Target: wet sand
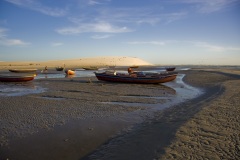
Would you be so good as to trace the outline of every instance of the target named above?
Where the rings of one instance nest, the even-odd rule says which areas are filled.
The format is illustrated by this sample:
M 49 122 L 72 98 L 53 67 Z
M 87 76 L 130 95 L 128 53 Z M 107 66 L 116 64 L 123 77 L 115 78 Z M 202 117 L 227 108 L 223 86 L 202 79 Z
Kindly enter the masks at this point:
M 157 113 L 154 118 L 138 126 L 131 132 L 113 139 L 84 159 L 114 159 L 118 160 L 125 159 L 139 159 L 143 160 L 148 159 L 239 159 L 239 143 L 240 145 L 239 137 L 240 129 L 239 117 L 240 81 L 239 70 L 236 75 L 225 71 L 224 72 L 217 70 L 205 71 L 205 69 L 196 70 L 187 71 L 183 72 L 187 75 L 184 79 L 185 82 L 194 86 L 205 90 L 204 94 L 194 99 L 185 102 Z
M 171 95 L 175 95 L 175 90 L 169 87 L 161 85 L 122 84 L 116 83 L 107 83 L 98 81 L 95 77 L 90 78 L 63 78 L 39 79 L 23 84 L 33 89 L 37 88 L 44 92 L 33 94 L 25 94 L 21 96 L 1 96 L 1 110 L 0 114 L 1 120 L 0 139 L 1 147 L 0 154 L 3 158 L 16 159 L 78 159 L 88 154 L 109 139 L 123 130 L 128 130 L 136 123 L 141 123 L 145 118 L 149 116 L 148 108 L 144 104 L 149 104 L 164 103 L 167 99 L 156 99 L 151 97 Z M 137 105 L 131 106 L 127 106 L 119 104 L 108 104 L 108 102 L 115 102 L 134 103 Z M 19 88 L 20 84 L 12 84 L 8 87 Z M 6 95 L 12 95 L 10 92 Z
M 228 159 L 233 159 L 239 157 L 239 119 L 239 109 L 238 105 L 240 88 L 240 77 L 238 71 L 231 72 L 225 70 L 207 69 L 206 68 L 186 71 L 180 71 L 185 74 L 184 81 L 188 84 L 205 90 L 205 93 L 194 99 L 182 103 L 164 110 L 155 112 L 154 115 L 150 115 L 145 105 L 140 105 L 129 107 L 122 105 L 108 105 L 98 102 L 106 102 L 123 101 L 135 103 L 150 103 L 148 104 L 165 103 L 161 98 L 157 100 L 149 97 L 164 96 L 166 94 L 175 94 L 173 90 L 168 87 L 161 85 L 134 85 L 105 83 L 100 82 L 93 78 L 55 79 L 41 79 L 34 81 L 35 85 L 48 88 L 47 92 L 16 97 L 1 97 L 1 119 L 0 140 L 1 146 L 0 151 L 1 159 L 104 159 L 180 159 L 186 157 L 195 159 L 211 157 L 209 159 L 221 157 Z M 136 96 L 148 97 L 149 98 L 139 98 Z M 131 98 L 126 98 L 126 96 L 131 96 Z

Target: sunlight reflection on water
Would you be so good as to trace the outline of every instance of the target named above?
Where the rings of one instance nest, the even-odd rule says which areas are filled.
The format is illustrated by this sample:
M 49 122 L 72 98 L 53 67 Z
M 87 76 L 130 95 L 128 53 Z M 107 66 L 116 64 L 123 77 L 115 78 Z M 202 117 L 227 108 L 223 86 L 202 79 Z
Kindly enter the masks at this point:
M 41 87 L 34 85 L 34 83 L 30 82 L 25 82 L 21 83 L 20 82 L 16 83 L 1 83 L 0 86 L 0 96 L 20 96 L 29 94 L 34 93 L 41 93 L 45 91 L 45 89 Z
M 150 103 L 136 103 L 118 102 L 100 102 L 102 103 L 116 105 L 116 104 L 120 105 L 129 106 L 141 106 L 151 108 L 151 110 L 161 110 L 185 101 L 189 99 L 195 98 L 203 93 L 201 90 L 190 86 L 184 83 L 182 80 L 185 75 L 183 74 L 178 74 L 176 80 L 169 82 L 164 84 L 164 86 L 168 87 L 175 91 L 175 93 L 174 94 L 170 92 L 167 94 L 161 97 L 153 97 L 135 96 L 126 96 L 126 97 L 144 98 L 150 98 L 167 100 L 163 103 L 158 103 L 154 104 Z
M 20 96 L 33 93 L 41 93 L 45 91 L 46 89 L 39 86 L 35 85 L 33 81 L 28 81 L 30 82 L 26 82 L 20 83 L 21 82 L 15 83 L 0 83 L 0 96 Z M 97 70 L 82 70 L 80 69 L 75 71 L 76 75 L 71 75 L 71 77 L 66 76 L 66 74 L 62 71 L 53 71 L 46 74 L 40 73 L 39 72 L 35 78 L 35 79 L 54 78 L 61 78 L 86 77 L 91 77 L 95 76 L 94 73 Z M 181 99 L 188 98 L 189 98 L 189 94 L 190 95 L 194 96 L 197 91 L 193 92 L 194 88 L 187 85 L 182 82 L 183 75 L 178 75 L 176 80 L 173 82 L 169 82 L 165 84 L 167 86 L 176 90 L 179 95 L 177 97 L 181 97 Z M 162 71 L 162 69 L 156 69 L 153 71 L 158 72 Z M 178 70 L 184 70 L 189 68 L 181 68 Z M 175 99 L 177 99 L 176 98 L 174 95 Z M 120 71 L 123 72 L 125 71 Z

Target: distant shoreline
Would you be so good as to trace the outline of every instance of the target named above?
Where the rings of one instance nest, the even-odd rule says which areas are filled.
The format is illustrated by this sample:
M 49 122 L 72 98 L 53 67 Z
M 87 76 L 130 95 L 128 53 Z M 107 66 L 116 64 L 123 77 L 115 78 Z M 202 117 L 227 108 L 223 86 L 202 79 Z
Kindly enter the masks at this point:
M 33 68 L 40 69 L 46 66 L 48 66 L 48 68 L 54 68 L 60 66 L 60 67 L 73 68 L 92 67 L 97 67 L 116 66 L 137 66 L 135 65 L 147 66 L 152 65 L 152 64 L 141 59 L 134 57 L 113 56 L 107 56 L 105 57 L 97 57 L 85 58 L 71 59 L 61 60 L 43 61 L 39 62 L 35 61 L 28 61 L 22 62 L 24 61 L 15 62 L 17 61 L 9 62 L 0 62 L 0 69 L 19 68 L 25 67 L 26 68 Z
M 25 68 L 29 69 L 30 68 L 39 69 L 41 70 L 45 68 L 46 65 L 49 69 L 54 69 L 57 67 L 62 67 L 74 69 L 78 69 L 86 67 L 95 67 L 102 68 L 112 66 L 189 66 L 193 68 L 217 68 L 220 66 L 228 68 L 231 67 L 239 67 L 240 69 L 240 65 L 236 66 L 237 65 L 198 65 L 186 64 L 180 65 L 172 64 L 164 65 L 159 62 L 159 64 L 152 64 L 141 59 L 136 57 L 116 56 L 104 56 L 100 57 L 90 57 L 82 58 L 70 59 L 60 60 L 40 61 L 0 61 L 0 70 L 17 69 L 22 68 L 26 69 Z

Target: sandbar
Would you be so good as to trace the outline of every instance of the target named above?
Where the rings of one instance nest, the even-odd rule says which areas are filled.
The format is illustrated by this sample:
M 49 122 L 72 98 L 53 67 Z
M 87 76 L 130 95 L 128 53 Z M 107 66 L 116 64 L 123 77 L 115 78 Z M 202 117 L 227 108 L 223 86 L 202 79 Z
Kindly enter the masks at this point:
M 193 68 L 189 70 L 179 71 L 181 74 L 185 74 L 184 82 L 194 87 L 201 89 L 205 92 L 197 97 L 160 111 L 155 112 L 150 116 L 145 105 L 129 106 L 127 107 L 119 104 L 109 105 L 101 102 L 107 102 L 118 101 L 159 104 L 164 103 L 164 100 L 160 99 L 148 98 L 169 94 L 175 94 L 172 89 L 163 85 L 136 85 L 108 83 L 103 83 L 94 78 L 70 78 L 42 79 L 34 80 L 34 86 L 39 86 L 48 90 L 45 92 L 20 96 L 0 97 L 1 103 L 0 124 L 0 151 L 1 159 L 179 159 L 183 158 L 194 159 L 237 159 L 239 156 L 239 121 L 240 77 L 239 70 L 225 68 L 221 69 L 203 67 L 205 68 Z M 147 98 L 139 98 L 136 96 L 149 97 Z M 125 96 L 131 96 L 130 100 Z

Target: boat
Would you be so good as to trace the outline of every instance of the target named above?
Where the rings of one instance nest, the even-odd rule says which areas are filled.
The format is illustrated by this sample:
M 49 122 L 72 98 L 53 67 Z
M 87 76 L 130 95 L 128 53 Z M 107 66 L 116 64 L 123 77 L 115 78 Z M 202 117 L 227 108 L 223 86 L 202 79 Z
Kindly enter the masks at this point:
M 75 73 L 75 71 L 71 70 L 65 70 L 65 73 L 68 75 L 74 75 Z
M 88 70 L 98 70 L 98 67 L 91 66 L 89 67 L 83 67 L 83 69 Z
M 63 71 L 64 68 L 62 67 L 56 67 L 56 70 L 59 71 Z
M 131 66 L 128 68 L 139 68 L 139 66 Z
M 0 81 L 3 82 L 21 82 L 30 81 L 34 79 L 35 75 L 0 75 Z
M 174 71 L 176 67 L 166 67 L 166 69 L 165 67 L 166 71 Z
M 35 72 L 38 70 L 36 69 L 9 69 L 10 72 L 22 73 Z
M 101 73 L 95 72 L 94 72 L 98 80 L 105 81 L 113 82 L 132 83 L 152 84 L 164 83 L 172 81 L 177 78 L 177 72 L 171 72 L 155 73 L 151 73 L 135 72 L 131 74 L 119 73 L 114 72 L 110 71 L 106 71 Z

